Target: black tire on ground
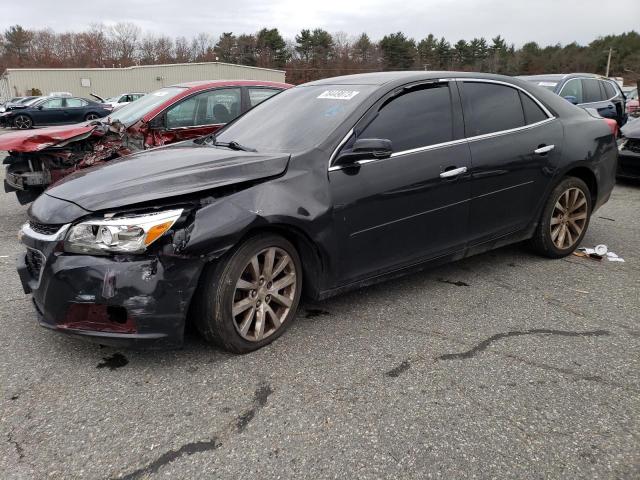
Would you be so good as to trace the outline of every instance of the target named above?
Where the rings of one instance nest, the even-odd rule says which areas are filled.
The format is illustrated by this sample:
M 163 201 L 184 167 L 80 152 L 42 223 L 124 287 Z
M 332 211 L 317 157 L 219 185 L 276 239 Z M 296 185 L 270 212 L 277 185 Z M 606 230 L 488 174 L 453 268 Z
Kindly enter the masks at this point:
M 99 116 L 95 113 L 88 113 L 85 117 L 85 121 L 89 121 L 94 120 L 99 118 Z
M 571 254 L 580 244 L 588 228 L 592 210 L 592 199 L 590 190 L 584 181 L 576 177 L 566 177 L 553 189 L 548 198 L 543 209 L 541 217 L 533 236 L 530 241 L 531 246 L 535 252 L 543 256 L 556 259 L 565 257 Z M 564 194 L 573 189 L 577 189 L 582 192 L 586 201 L 586 217 L 580 234 L 576 236 L 575 231 L 570 231 L 573 235 L 571 243 L 567 242 L 566 248 L 561 248 L 553 241 L 551 228 L 551 224 L 556 204 Z
M 235 353 L 248 353 L 269 344 L 285 332 L 294 319 L 301 295 L 302 285 L 302 268 L 299 256 L 294 246 L 281 236 L 270 234 L 251 237 L 218 261 L 208 265 L 202 273 L 199 287 L 195 295 L 192 313 L 194 322 L 201 335 L 209 342 L 213 343 L 226 350 Z M 259 340 L 250 341 L 243 337 L 238 330 L 232 312 L 233 305 L 236 300 L 236 284 L 254 256 L 270 248 L 275 248 L 285 252 L 290 257 L 295 276 L 295 287 L 291 304 L 279 327 L 269 335 Z
M 16 196 L 19 203 L 23 205 L 30 203 L 34 201 L 43 193 L 44 189 L 31 189 L 29 190 L 16 190 Z
M 16 116 L 13 121 L 13 126 L 14 124 L 15 128 L 22 129 L 29 129 L 33 127 L 33 122 L 31 118 L 27 115 L 25 115 L 21 114 Z

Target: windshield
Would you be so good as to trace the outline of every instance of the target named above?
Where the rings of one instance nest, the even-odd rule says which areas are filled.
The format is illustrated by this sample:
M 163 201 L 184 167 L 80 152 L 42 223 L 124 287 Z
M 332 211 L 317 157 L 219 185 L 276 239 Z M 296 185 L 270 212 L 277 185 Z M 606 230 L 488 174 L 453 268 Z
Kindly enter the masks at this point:
M 128 104 L 117 110 L 109 116 L 111 121 L 118 121 L 127 126 L 131 125 L 140 119 L 159 105 L 185 91 L 185 87 L 167 87 L 155 91 L 142 97 L 136 101 Z
M 296 87 L 282 92 L 255 107 L 243 116 L 216 135 L 216 140 L 223 143 L 235 141 L 244 146 L 261 151 L 271 151 L 290 152 L 306 150 L 316 145 L 333 130 L 367 98 L 370 93 L 379 87 L 370 85 L 319 85 Z
M 35 97 L 19 102 L 21 103 L 28 106 L 33 104 L 39 100 L 41 98 L 39 97 Z
M 119 100 L 120 96 L 116 96 L 114 97 L 110 97 L 105 100 L 105 102 L 117 102 Z

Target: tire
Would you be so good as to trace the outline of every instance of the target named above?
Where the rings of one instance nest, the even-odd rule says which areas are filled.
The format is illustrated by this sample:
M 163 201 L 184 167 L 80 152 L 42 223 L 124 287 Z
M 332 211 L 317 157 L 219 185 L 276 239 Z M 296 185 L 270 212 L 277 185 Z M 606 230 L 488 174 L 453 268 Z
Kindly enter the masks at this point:
M 85 117 L 85 121 L 91 121 L 99 118 L 99 115 L 95 113 L 88 113 Z
M 33 122 L 31 118 L 27 115 L 25 115 L 21 114 L 16 116 L 13 121 L 13 125 L 18 129 L 25 129 L 23 130 L 29 129 L 33 127 Z
M 203 273 L 195 300 L 193 312 L 197 329 L 206 340 L 232 353 L 247 353 L 258 349 L 270 343 L 284 333 L 294 319 L 301 295 L 302 285 L 302 268 L 299 256 L 294 246 L 284 238 L 273 234 L 268 234 L 250 238 L 218 262 L 209 264 Z M 273 255 L 271 272 L 280 269 L 273 278 L 265 266 L 268 262 L 269 255 Z M 251 266 L 253 259 L 257 260 L 257 270 Z
M 575 250 L 582 240 L 588 228 L 592 209 L 591 193 L 584 181 L 575 177 L 566 177 L 551 192 L 544 207 L 540 220 L 530 243 L 534 251 L 543 256 L 556 259 L 568 256 Z M 563 209 L 569 213 L 563 213 Z M 568 204 L 569 208 L 565 208 Z

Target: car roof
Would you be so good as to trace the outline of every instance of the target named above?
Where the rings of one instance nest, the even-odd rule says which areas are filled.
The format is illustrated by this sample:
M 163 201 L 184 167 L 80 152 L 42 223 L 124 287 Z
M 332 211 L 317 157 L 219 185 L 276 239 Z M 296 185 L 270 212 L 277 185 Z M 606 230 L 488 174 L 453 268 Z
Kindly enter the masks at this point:
M 194 91 L 215 87 L 238 86 L 268 86 L 278 88 L 290 88 L 292 85 L 284 83 L 267 81 L 251 80 L 217 80 L 215 81 L 198 81 L 184 82 L 172 85 L 174 87 L 178 87 L 187 88 Z
M 563 74 L 545 74 L 529 75 L 519 76 L 517 77 L 527 80 L 538 80 L 561 81 L 565 79 L 586 77 L 591 78 L 597 78 L 601 79 L 610 80 L 608 78 L 598 74 L 590 73 L 565 73 Z
M 454 78 L 464 78 L 483 79 L 501 81 L 505 81 L 511 83 L 519 83 L 513 79 L 515 78 L 502 75 L 473 72 L 445 71 L 392 71 L 388 72 L 380 72 L 359 74 L 342 76 L 319 80 L 303 84 L 307 86 L 320 85 L 375 85 L 398 84 L 409 83 L 415 81 Z

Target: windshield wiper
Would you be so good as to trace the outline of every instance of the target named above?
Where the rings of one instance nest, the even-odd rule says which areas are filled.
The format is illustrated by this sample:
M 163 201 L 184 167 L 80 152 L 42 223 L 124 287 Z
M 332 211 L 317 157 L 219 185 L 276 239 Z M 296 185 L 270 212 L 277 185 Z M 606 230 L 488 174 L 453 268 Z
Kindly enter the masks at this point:
M 257 150 L 243 145 L 236 141 L 226 142 L 221 142 L 217 141 L 216 137 L 217 136 L 214 133 L 201 137 L 195 140 L 196 143 L 227 148 L 234 150 L 250 152 L 257 152 Z
M 241 145 L 241 144 L 236 141 L 227 142 L 227 143 L 223 142 L 219 142 L 214 140 L 213 143 L 214 146 L 218 146 L 233 149 L 231 150 L 236 150 L 250 152 L 257 152 L 257 150 L 246 146 Z

